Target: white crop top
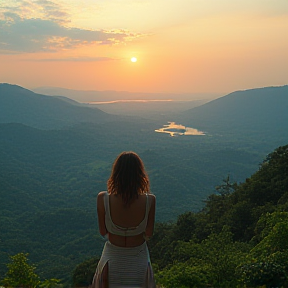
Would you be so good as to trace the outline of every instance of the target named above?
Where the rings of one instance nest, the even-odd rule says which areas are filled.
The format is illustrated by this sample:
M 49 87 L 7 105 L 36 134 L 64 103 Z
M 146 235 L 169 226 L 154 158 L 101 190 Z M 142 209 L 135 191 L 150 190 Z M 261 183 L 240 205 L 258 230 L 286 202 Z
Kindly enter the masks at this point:
M 133 236 L 141 234 L 146 230 L 147 223 L 149 211 L 150 208 L 148 194 L 146 194 L 146 208 L 145 215 L 144 219 L 140 222 L 138 226 L 134 227 L 122 227 L 113 223 L 110 212 L 109 195 L 107 191 L 104 195 L 105 218 L 105 222 L 106 228 L 109 233 L 121 236 Z

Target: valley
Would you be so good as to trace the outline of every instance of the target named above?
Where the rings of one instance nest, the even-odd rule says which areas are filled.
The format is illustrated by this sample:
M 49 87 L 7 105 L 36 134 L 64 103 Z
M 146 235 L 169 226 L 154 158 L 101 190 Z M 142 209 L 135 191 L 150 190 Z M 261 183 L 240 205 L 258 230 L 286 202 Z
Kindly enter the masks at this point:
M 99 191 L 105 190 L 113 161 L 120 152 L 132 150 L 139 154 L 143 160 L 151 180 L 151 192 L 157 196 L 156 222 L 176 221 L 178 214 L 190 211 L 196 212 L 201 210 L 208 196 L 216 192 L 215 187 L 229 175 L 231 180 L 240 183 L 256 171 L 266 155 L 279 146 L 288 144 L 287 114 L 283 113 L 287 106 L 287 86 L 279 104 L 269 110 L 272 114 L 267 114 L 267 101 L 257 100 L 258 110 L 250 109 L 249 105 L 237 103 L 237 107 L 232 111 L 231 98 L 215 100 L 217 105 L 213 107 L 213 101 L 186 111 L 173 114 L 168 113 L 172 106 L 163 113 L 157 111 L 157 106 L 150 112 L 127 116 L 120 108 L 117 116 L 97 109 L 72 104 L 60 98 L 36 94 L 17 86 L 7 86 L 3 88 L 0 84 L 0 150 L 1 168 L 0 179 L 1 212 L 0 274 L 4 273 L 8 256 L 21 252 L 29 252 L 31 260 L 37 264 L 41 277 L 54 277 L 68 281 L 72 271 L 78 263 L 94 255 L 99 255 L 103 245 L 103 241 L 98 234 L 95 198 Z M 207 135 L 197 136 L 171 137 L 167 134 L 154 132 L 172 118 L 175 122 L 207 132 Z M 261 126 L 257 118 L 265 119 L 269 117 Z M 137 109 L 141 111 L 141 103 L 137 103 Z

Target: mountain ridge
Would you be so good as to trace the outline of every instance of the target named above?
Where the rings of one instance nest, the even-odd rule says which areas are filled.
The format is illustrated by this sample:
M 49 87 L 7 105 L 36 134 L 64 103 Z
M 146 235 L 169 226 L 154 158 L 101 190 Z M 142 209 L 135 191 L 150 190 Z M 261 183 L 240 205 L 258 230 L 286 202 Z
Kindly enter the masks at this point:
M 17 85 L 6 84 L 0 84 L 0 123 L 10 123 L 12 122 L 25 124 L 36 128 L 45 129 L 57 129 L 73 125 L 78 123 L 85 122 L 102 123 L 115 120 L 119 118 L 114 115 L 109 114 L 97 108 L 84 107 L 73 100 L 63 97 L 53 97 L 35 93 L 32 91 Z
M 241 127 L 242 131 L 246 129 L 250 133 L 258 130 L 265 125 L 267 130 L 272 132 L 273 129 L 282 130 L 287 127 L 288 119 L 288 96 L 288 85 L 275 87 L 266 87 L 246 90 L 236 91 L 216 99 L 197 107 L 184 111 L 178 120 L 191 125 L 196 125 L 203 129 L 211 128 L 214 133 L 218 129 L 228 129 Z
M 215 93 L 168 93 L 136 92 L 124 91 L 106 90 L 102 91 L 94 90 L 77 90 L 64 88 L 54 87 L 38 87 L 31 90 L 42 94 L 53 96 L 65 96 L 77 101 L 82 102 L 104 101 L 131 100 L 167 100 L 171 99 L 176 100 L 192 100 L 194 101 L 202 99 L 213 99 L 219 96 Z

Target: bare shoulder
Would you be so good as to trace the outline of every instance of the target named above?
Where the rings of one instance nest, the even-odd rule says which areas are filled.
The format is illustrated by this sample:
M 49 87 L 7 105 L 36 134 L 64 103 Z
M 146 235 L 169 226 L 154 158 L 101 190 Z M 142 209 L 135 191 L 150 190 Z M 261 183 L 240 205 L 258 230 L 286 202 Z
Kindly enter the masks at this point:
M 154 194 L 150 193 L 148 195 L 150 199 L 153 199 L 151 198 L 156 199 L 156 196 Z
M 106 191 L 102 191 L 98 193 L 97 197 L 99 198 L 103 198 L 104 196 L 107 192 Z
M 148 194 L 149 200 L 151 203 L 155 203 L 156 201 L 156 196 L 153 194 Z
M 104 196 L 106 192 L 107 191 L 102 191 L 98 193 L 97 198 L 97 207 L 100 212 L 101 209 L 101 212 L 104 208 Z
M 98 193 L 97 198 L 97 202 L 101 202 L 99 201 L 103 202 L 104 200 L 104 196 L 106 193 L 106 191 L 102 191 Z

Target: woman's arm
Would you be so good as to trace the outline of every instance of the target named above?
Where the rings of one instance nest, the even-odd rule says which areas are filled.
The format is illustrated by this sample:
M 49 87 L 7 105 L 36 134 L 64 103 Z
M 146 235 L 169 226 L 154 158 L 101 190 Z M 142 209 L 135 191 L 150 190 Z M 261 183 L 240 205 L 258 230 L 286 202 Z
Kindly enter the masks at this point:
M 156 198 L 155 196 L 156 195 L 150 194 L 147 196 L 149 197 L 149 201 L 151 201 L 151 204 L 148 216 L 147 224 L 145 232 L 145 237 L 149 239 L 153 234 L 154 229 L 155 217 Z
M 97 206 L 98 224 L 100 234 L 104 237 L 108 232 L 106 228 L 105 221 L 105 210 L 104 203 L 105 191 L 103 191 L 99 193 L 97 197 Z

